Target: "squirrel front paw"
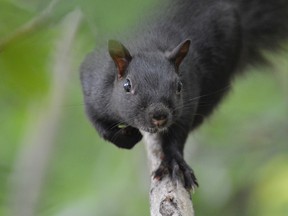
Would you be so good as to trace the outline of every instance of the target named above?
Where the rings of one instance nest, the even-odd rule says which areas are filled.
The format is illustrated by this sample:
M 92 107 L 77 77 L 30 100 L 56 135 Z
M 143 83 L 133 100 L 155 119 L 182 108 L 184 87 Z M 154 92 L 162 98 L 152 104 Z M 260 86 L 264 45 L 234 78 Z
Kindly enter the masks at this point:
M 193 170 L 190 167 L 185 161 L 182 157 L 173 157 L 169 158 L 165 157 L 162 161 L 160 165 L 156 171 L 154 173 L 154 178 L 160 180 L 166 175 L 168 174 L 174 183 L 175 183 L 180 180 L 182 182 L 183 182 L 184 187 L 188 190 L 194 189 L 199 186 Z
M 130 126 L 125 126 L 127 127 L 122 127 L 115 129 L 111 132 L 109 130 L 109 133 L 104 136 L 105 139 L 111 142 L 117 146 L 121 148 L 130 149 L 134 147 L 142 138 L 142 136 L 138 129 L 134 128 Z

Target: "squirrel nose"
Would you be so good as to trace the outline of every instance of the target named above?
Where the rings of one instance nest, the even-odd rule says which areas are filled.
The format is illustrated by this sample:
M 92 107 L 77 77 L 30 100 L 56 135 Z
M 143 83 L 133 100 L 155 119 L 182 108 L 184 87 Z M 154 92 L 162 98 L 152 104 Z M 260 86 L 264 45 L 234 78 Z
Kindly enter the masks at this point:
M 168 114 L 166 113 L 154 113 L 152 116 L 152 122 L 155 126 L 159 127 L 163 126 L 167 123 L 168 119 Z

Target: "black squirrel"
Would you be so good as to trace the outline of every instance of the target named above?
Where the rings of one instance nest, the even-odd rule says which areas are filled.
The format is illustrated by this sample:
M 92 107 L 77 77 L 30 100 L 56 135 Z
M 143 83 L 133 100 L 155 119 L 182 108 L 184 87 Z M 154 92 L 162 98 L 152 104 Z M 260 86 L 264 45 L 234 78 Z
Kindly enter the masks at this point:
M 183 157 L 183 148 L 189 132 L 198 127 L 206 117 L 210 115 L 229 89 L 231 79 L 238 73 L 244 70 L 247 65 L 264 62 L 261 50 L 279 48 L 279 43 L 288 37 L 288 0 L 170 0 L 157 16 L 149 22 L 141 26 L 139 31 L 128 39 L 122 40 L 123 44 L 114 40 L 108 41 L 108 49 L 95 51 L 87 56 L 81 67 L 81 77 L 87 114 L 99 134 L 105 139 L 122 148 L 130 149 L 142 139 L 141 131 L 158 134 L 160 138 L 164 155 L 163 160 L 154 176 L 160 179 L 167 172 L 175 179 L 175 172 L 181 171 L 185 187 L 189 189 L 198 184 L 192 169 L 188 166 Z

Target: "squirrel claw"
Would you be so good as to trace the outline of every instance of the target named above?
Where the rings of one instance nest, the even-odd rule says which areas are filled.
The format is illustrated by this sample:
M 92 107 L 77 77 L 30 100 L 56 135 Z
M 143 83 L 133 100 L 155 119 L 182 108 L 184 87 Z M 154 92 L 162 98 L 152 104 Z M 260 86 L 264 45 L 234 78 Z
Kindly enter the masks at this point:
M 154 179 L 161 181 L 165 175 L 169 174 L 169 175 L 173 182 L 174 183 L 176 184 L 179 180 L 182 181 L 185 188 L 190 191 L 192 188 L 193 192 L 195 188 L 199 186 L 198 182 L 193 171 L 189 166 L 184 160 L 183 158 L 177 160 L 176 158 L 169 159 L 171 160 L 164 159 L 161 163 L 159 167 L 154 173 Z

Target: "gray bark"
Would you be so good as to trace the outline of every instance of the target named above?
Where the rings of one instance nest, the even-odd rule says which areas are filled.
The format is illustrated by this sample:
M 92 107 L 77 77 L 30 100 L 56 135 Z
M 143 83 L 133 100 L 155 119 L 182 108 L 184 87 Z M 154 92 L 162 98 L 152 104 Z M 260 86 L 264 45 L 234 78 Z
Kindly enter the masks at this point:
M 165 177 L 159 181 L 153 177 L 153 172 L 157 169 L 161 162 L 161 158 L 163 158 L 163 154 L 159 138 L 157 134 L 152 134 L 142 131 L 147 152 L 148 157 L 151 176 L 150 197 L 150 216 L 194 216 L 193 206 L 190 192 L 186 190 L 181 182 L 174 183 L 169 176 L 165 176 Z

